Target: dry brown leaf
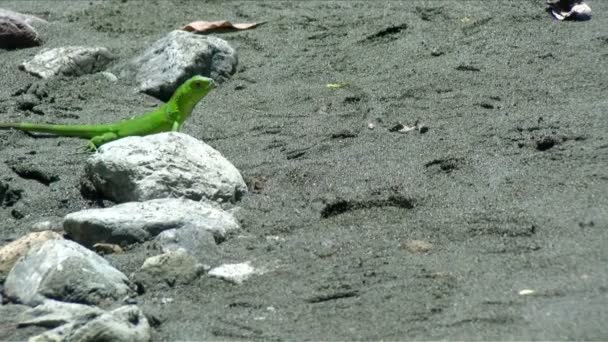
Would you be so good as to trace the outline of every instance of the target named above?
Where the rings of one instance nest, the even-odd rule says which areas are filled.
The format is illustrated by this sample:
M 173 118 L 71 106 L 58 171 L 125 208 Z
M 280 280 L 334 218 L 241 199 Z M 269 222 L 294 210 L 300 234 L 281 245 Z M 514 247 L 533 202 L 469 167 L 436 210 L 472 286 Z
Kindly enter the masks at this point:
M 244 30 L 254 28 L 264 23 L 244 23 L 232 24 L 231 22 L 223 20 L 224 21 L 195 21 L 188 24 L 181 29 L 190 32 L 202 33 L 215 32 L 221 31 L 224 32 L 229 31 Z

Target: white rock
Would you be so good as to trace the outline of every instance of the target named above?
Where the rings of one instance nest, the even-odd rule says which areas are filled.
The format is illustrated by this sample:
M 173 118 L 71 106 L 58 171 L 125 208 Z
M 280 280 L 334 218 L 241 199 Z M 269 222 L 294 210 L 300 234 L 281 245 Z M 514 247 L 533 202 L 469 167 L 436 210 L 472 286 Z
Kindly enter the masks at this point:
M 243 262 L 245 263 L 229 264 L 224 264 L 215 268 L 211 269 L 208 273 L 209 276 L 216 277 L 235 284 L 241 284 L 250 277 L 254 274 L 259 273 L 255 268 L 251 266 L 250 262 Z
M 46 79 L 59 75 L 72 76 L 77 76 L 94 73 L 103 70 L 108 63 L 114 58 L 106 48 L 101 47 L 69 46 L 43 50 L 30 60 L 21 64 L 20 68 L 31 74 Z
M 164 101 L 168 100 L 179 85 L 189 78 L 197 74 L 210 77 L 219 83 L 230 77 L 236 70 L 238 59 L 235 51 L 225 40 L 212 36 L 200 35 L 180 30 L 176 30 L 171 32 L 165 37 L 153 43 L 149 48 L 123 68 L 120 77 L 134 79 L 140 91 L 156 97 Z
M 216 150 L 203 142 L 183 133 L 170 132 L 138 137 L 128 137 L 105 144 L 86 161 L 86 175 L 98 191 L 108 198 L 118 202 L 143 201 L 151 199 L 173 197 L 182 197 L 198 201 L 205 198 L 216 201 L 237 201 L 247 190 L 246 184 L 238 170 Z
M 64 220 L 64 230 L 75 240 L 88 246 L 100 243 L 126 244 L 148 240 L 165 230 L 187 226 L 191 226 L 197 229 L 210 231 L 219 240 L 225 239 L 227 233 L 240 228 L 238 222 L 232 215 L 215 205 L 205 202 L 200 202 L 184 199 L 167 198 L 140 202 L 130 202 L 103 209 L 90 209 L 68 214 Z
M 31 306 L 38 305 L 46 299 L 51 298 L 62 301 L 95 304 L 108 300 L 119 300 L 131 293 L 126 276 L 111 266 L 108 261 L 91 251 L 72 241 L 51 239 L 29 250 L 27 254 L 18 260 L 8 275 L 4 287 L 4 292 L 9 299 Z
M 117 82 L 118 80 L 117 76 L 112 73 L 107 71 L 104 71 L 100 73 L 100 74 L 109 81 L 112 82 Z
M 564 2 L 559 0 L 548 0 L 547 3 L 550 7 L 551 13 L 556 19 L 561 20 L 571 19 L 574 20 L 587 20 L 591 19 L 592 12 L 590 7 L 584 1 L 580 0 L 573 0 L 568 2 Z

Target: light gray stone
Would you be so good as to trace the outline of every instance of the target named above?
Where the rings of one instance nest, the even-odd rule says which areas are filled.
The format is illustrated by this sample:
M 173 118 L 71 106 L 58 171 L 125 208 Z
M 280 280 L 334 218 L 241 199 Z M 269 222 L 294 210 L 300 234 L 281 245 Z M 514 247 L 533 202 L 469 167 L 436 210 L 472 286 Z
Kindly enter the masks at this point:
M 205 272 L 206 267 L 185 251 L 185 250 L 181 249 L 180 250 L 169 252 L 146 259 L 142 266 L 131 277 L 132 280 L 146 291 L 151 288 L 173 287 L 177 285 L 186 285 L 193 282 Z
M 17 12 L 11 10 L 0 8 L 0 16 L 13 18 L 26 22 L 27 24 L 36 26 L 41 25 L 47 24 L 49 23 L 45 20 L 36 16 Z
M 105 311 L 97 307 L 88 305 L 73 303 L 69 303 L 48 299 L 41 304 L 27 310 L 21 315 L 21 319 L 18 325 L 19 327 L 32 326 L 40 326 L 48 328 L 55 328 L 73 321 L 96 317 L 102 315 Z
M 69 46 L 43 50 L 30 60 L 21 64 L 20 68 L 25 71 L 36 76 L 46 79 L 59 75 L 70 76 L 77 76 L 94 73 L 103 70 L 110 61 L 114 59 L 113 55 L 104 47 Z
M 86 316 L 36 336 L 29 339 L 30 342 L 64 341 L 95 342 L 99 341 L 134 342 L 145 342 L 150 341 L 151 337 L 150 326 L 145 316 L 137 306 L 133 305 L 118 308 L 112 311 L 103 313 L 99 315 Z
M 198 202 L 185 199 L 168 198 L 139 202 L 130 202 L 103 209 L 89 209 L 67 215 L 64 220 L 64 230 L 75 240 L 89 246 L 98 243 L 126 244 L 148 240 L 165 230 L 182 227 L 188 225 L 193 226 L 197 229 L 210 231 L 218 240 L 223 240 L 228 232 L 239 229 L 239 224 L 233 216 L 215 205 L 205 202 Z
M 239 171 L 225 158 L 219 152 L 203 142 L 183 133 L 169 132 L 139 137 L 127 137 L 102 145 L 98 151 L 87 160 L 85 168 L 87 177 L 98 192 L 108 198 L 117 202 L 143 201 L 157 198 L 182 197 L 198 201 L 204 199 L 221 202 L 236 202 L 248 189 Z
M 68 240 L 59 240 L 53 239 L 45 242 L 29 250 L 26 255 L 17 261 L 8 275 L 4 287 L 5 295 L 13 301 L 32 306 L 40 304 L 46 299 L 52 298 L 57 300 L 90 304 L 98 304 L 110 301 L 115 301 L 123 298 L 131 293 L 126 276 L 108 263 L 105 259 L 76 243 Z
M 121 78 L 129 79 L 137 84 L 138 90 L 165 101 L 167 101 L 180 84 L 195 75 L 200 75 L 209 77 L 220 83 L 231 76 L 236 70 L 238 61 L 236 52 L 225 40 L 212 36 L 199 35 L 176 29 L 163 38 L 155 42 L 139 56 L 135 58 L 129 63 L 121 68 L 120 74 Z
M 49 218 L 42 220 L 40 220 L 36 222 L 31 225 L 31 230 L 35 232 L 48 231 L 62 232 L 62 223 L 63 219 L 59 217 L 51 217 L 53 218 Z
M 7 304 L 5 305 L 0 305 L 0 316 L 1 324 L 2 328 L 0 328 L 0 341 L 11 341 L 15 340 L 15 334 L 14 327 L 18 326 L 19 321 L 25 311 L 31 308 L 29 306 L 17 304 Z M 10 338 L 11 334 L 13 336 L 11 340 Z M 1 291 L 1 285 L 0 288 Z
M 206 264 L 212 265 L 221 259 L 221 254 L 212 232 L 202 229 L 197 226 L 188 224 L 178 229 L 171 229 L 161 232 L 155 239 L 160 246 L 163 253 L 180 250 L 184 250 Z
M 10 271 L 19 258 L 25 255 L 30 249 L 51 239 L 62 239 L 62 236 L 52 231 L 43 231 L 41 232 L 35 232 L 24 236 L 0 248 L 0 282 Z
M 112 73 L 107 71 L 104 71 L 100 73 L 105 79 L 111 82 L 117 82 L 118 80 L 117 76 Z

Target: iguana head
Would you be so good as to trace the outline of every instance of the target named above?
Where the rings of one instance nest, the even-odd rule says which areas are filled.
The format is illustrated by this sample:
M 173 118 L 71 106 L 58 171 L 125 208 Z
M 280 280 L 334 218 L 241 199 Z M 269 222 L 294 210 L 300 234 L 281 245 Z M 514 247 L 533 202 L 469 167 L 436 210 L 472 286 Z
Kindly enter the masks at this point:
M 216 86 L 212 79 L 198 75 L 196 75 L 184 82 L 175 92 L 170 101 L 174 101 L 183 117 L 182 118 L 182 122 L 189 116 L 196 104 L 211 90 Z

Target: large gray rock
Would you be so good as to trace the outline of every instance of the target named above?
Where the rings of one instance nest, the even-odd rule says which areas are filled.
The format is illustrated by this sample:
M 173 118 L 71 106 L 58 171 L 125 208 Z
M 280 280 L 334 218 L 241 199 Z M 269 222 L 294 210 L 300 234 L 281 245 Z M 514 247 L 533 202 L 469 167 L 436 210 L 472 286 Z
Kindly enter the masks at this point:
M 132 342 L 146 342 L 151 340 L 150 326 L 145 316 L 137 306 L 133 305 L 121 307 L 111 311 L 100 314 L 96 312 L 89 315 L 82 316 L 75 320 L 39 335 L 33 337 L 28 340 L 31 342 L 64 341 L 95 342 L 101 341 Z
M 75 240 L 89 246 L 98 243 L 126 244 L 145 241 L 168 229 L 178 228 L 189 225 L 197 229 L 210 231 L 218 239 L 223 240 L 227 233 L 240 228 L 237 220 L 229 213 L 214 205 L 204 202 L 198 202 L 185 199 L 166 198 L 141 202 L 130 202 L 103 209 L 89 209 L 67 215 L 64 220 L 64 229 Z
M 98 304 L 122 299 L 131 293 L 128 283 L 128 278 L 109 264 L 105 259 L 76 243 L 71 241 L 53 239 L 45 242 L 29 250 L 25 256 L 18 260 L 8 275 L 4 287 L 4 293 L 13 301 L 32 306 L 42 303 L 46 299 L 50 298 L 63 301 L 91 304 Z
M 33 75 L 46 79 L 59 75 L 70 76 L 77 76 L 94 73 L 103 70 L 114 57 L 106 48 L 102 47 L 69 46 L 44 50 L 32 58 L 32 59 L 21 64 L 20 68 Z
M 86 161 L 86 174 L 91 183 L 103 196 L 118 202 L 142 201 L 159 198 L 182 197 L 194 200 L 208 199 L 220 202 L 228 201 L 235 202 L 248 190 L 240 172 L 216 150 L 203 142 L 183 133 L 171 132 L 139 137 L 128 137 L 102 145 L 99 150 Z
M 176 30 L 171 32 L 165 37 L 155 42 L 139 56 L 135 58 L 129 63 L 121 68 L 120 77 L 136 82 L 138 90 L 165 101 L 169 99 L 178 86 L 194 75 L 200 75 L 209 77 L 220 83 L 231 76 L 236 70 L 238 61 L 236 51 L 225 41 L 217 37 L 200 35 L 180 30 Z

